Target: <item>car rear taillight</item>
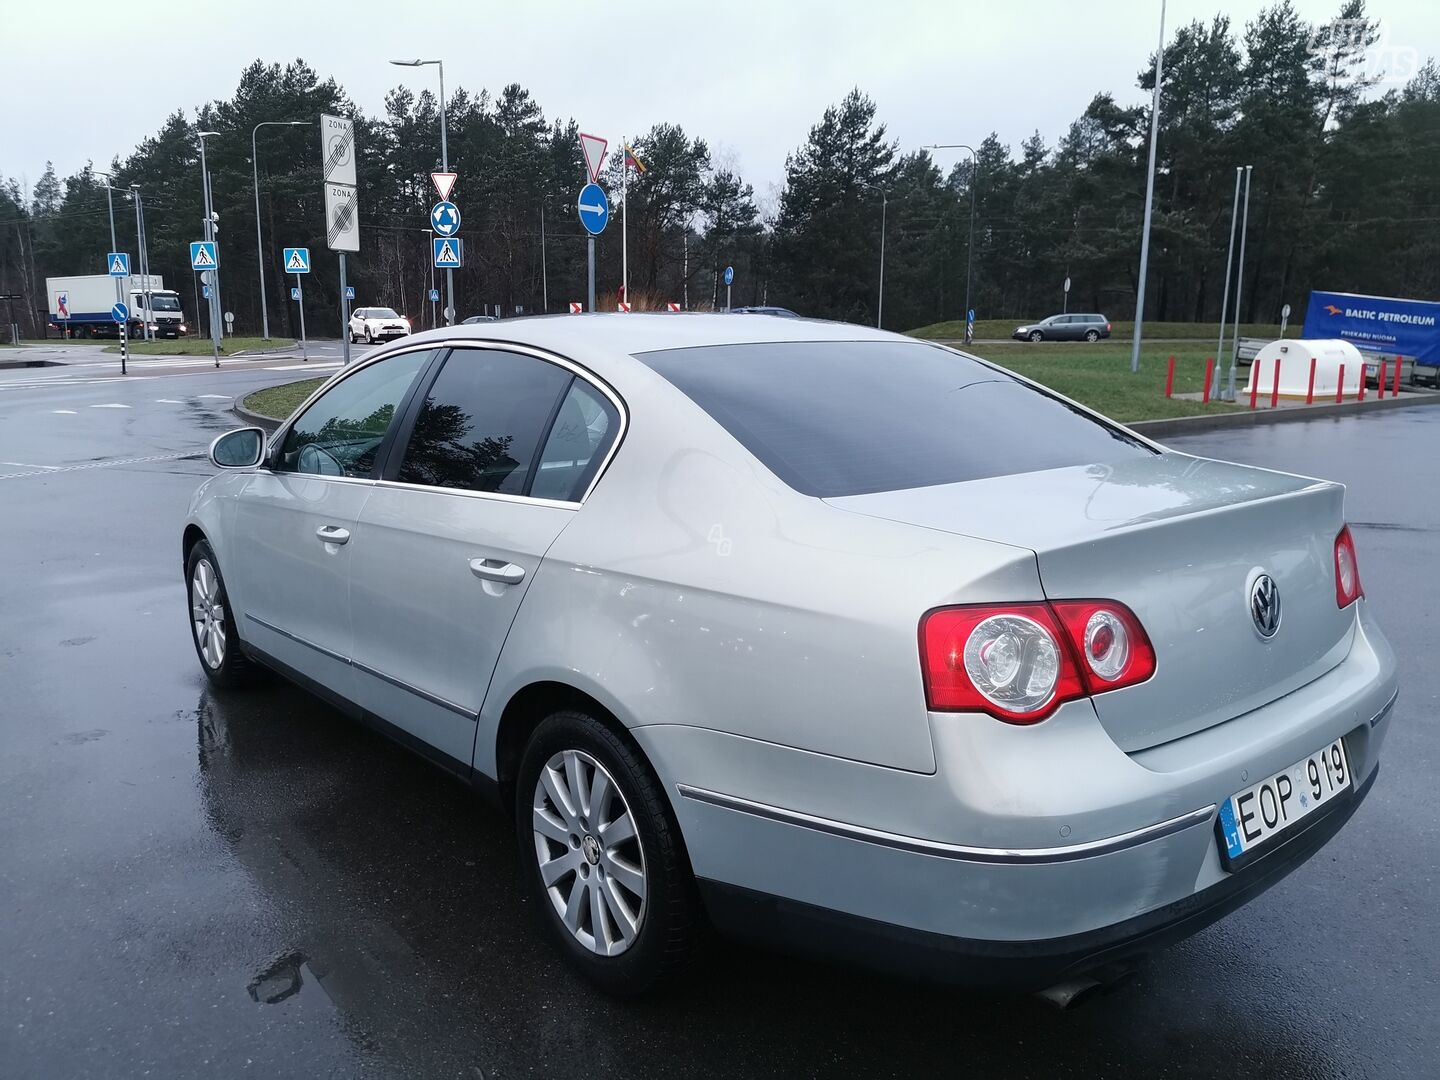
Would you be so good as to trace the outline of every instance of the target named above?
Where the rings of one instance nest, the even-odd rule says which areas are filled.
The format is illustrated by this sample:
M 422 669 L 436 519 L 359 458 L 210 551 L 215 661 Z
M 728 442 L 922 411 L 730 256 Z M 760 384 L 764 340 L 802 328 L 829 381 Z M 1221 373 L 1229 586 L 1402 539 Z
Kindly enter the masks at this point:
M 1067 633 L 1073 647 L 1082 660 L 1082 671 L 1089 693 L 1094 694 L 1144 681 L 1155 672 L 1155 651 L 1138 620 L 1128 608 L 1111 600 L 1084 601 L 1056 601 L 1052 605 Z
M 1109 332 L 1113 329 L 1111 324 L 1107 322 L 1106 327 L 1107 332 Z
M 1061 602 L 950 607 L 928 612 L 920 624 L 920 651 L 928 707 L 934 711 L 982 711 L 1009 723 L 1028 724 L 1045 719 L 1063 702 L 1143 681 L 1155 671 L 1155 653 L 1142 627 L 1127 607 L 1108 601 L 1065 601 Z
M 1337 607 L 1344 608 L 1364 595 L 1360 579 L 1356 554 L 1352 536 L 1347 524 L 1336 537 L 1334 551 L 1336 595 Z

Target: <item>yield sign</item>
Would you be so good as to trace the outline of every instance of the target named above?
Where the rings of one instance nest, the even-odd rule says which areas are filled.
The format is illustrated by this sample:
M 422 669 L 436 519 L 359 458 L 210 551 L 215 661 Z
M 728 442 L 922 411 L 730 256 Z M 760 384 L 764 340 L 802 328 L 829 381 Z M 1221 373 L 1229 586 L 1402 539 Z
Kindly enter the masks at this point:
M 432 172 L 430 175 L 440 202 L 449 201 L 451 192 L 457 180 L 457 172 Z
M 597 136 L 581 133 L 579 137 L 590 178 L 592 183 L 598 183 L 600 171 L 607 151 L 608 141 Z

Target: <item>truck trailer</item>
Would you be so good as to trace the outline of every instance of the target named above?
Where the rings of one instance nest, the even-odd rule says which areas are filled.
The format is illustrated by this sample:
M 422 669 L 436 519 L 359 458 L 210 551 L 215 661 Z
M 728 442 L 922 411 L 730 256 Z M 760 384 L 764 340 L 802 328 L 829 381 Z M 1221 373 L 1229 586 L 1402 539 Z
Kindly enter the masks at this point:
M 163 278 L 158 275 L 132 275 L 126 279 L 104 275 L 46 278 L 50 325 L 56 330 L 72 336 L 101 337 L 118 337 L 120 328 L 112 314 L 117 295 L 116 280 L 121 283 L 121 294 L 129 309 L 128 334 L 132 339 L 142 336 L 147 324 L 154 336 L 177 337 L 188 333 L 179 294 L 164 287 Z

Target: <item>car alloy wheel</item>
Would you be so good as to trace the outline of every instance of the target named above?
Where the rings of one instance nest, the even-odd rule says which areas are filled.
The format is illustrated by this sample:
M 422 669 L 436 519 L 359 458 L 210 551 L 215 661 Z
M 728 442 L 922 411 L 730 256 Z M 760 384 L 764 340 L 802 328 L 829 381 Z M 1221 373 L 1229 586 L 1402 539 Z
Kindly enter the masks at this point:
M 1039 330 L 1030 332 L 1029 339 L 1032 342 L 1041 342 L 1043 339 L 1043 335 Z
M 1097 331 L 1093 330 L 1088 330 L 1085 335 L 1085 340 L 1092 343 L 1099 340 L 1099 335 Z
M 372 334 L 370 328 L 367 326 L 364 331 L 364 340 L 366 344 L 373 344 Z
M 537 861 L 545 892 L 569 933 L 590 952 L 607 957 L 622 955 L 635 941 L 645 920 L 648 889 L 644 850 L 626 798 L 606 767 L 584 751 L 569 749 L 554 753 L 539 772 L 532 803 L 532 828 Z
M 202 558 L 196 562 L 191 579 L 191 602 L 192 626 L 197 646 L 203 661 L 210 670 L 217 671 L 224 665 L 227 644 L 224 599 L 215 570 L 207 559 Z

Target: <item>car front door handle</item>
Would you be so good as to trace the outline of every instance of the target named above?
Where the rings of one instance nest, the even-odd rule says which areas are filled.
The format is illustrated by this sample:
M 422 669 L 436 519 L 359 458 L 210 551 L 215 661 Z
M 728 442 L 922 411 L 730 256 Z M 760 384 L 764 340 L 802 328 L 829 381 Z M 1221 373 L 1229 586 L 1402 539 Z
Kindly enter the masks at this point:
M 319 527 L 316 531 L 316 535 L 322 542 L 334 544 L 345 544 L 350 538 L 350 532 L 346 529 L 336 526 L 327 525 Z
M 470 569 L 478 578 L 504 584 L 517 584 L 526 576 L 524 568 L 515 564 L 496 559 L 474 558 L 468 561 Z

